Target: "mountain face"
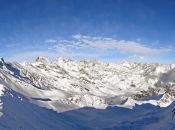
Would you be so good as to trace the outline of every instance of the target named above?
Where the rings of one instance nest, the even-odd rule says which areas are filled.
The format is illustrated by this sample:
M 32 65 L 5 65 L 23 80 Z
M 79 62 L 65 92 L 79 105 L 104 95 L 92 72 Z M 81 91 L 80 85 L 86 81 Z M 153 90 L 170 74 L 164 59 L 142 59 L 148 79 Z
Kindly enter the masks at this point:
M 130 62 L 125 61 L 118 64 L 110 63 L 105 63 L 95 60 L 86 60 L 76 61 L 68 59 L 58 58 L 52 62 L 43 57 L 38 57 L 34 63 L 25 62 L 21 63 L 13 62 L 14 63 L 5 62 L 3 58 L 0 59 L 0 120 L 0 129 L 53 129 L 103 129 L 107 128 L 112 129 L 118 128 L 119 129 L 129 129 L 131 127 L 146 129 L 150 127 L 157 128 L 161 125 L 157 125 L 163 118 L 165 123 L 170 125 L 169 129 L 174 127 L 168 122 L 173 120 L 172 105 L 175 98 L 175 64 L 166 65 L 155 63 L 148 63 L 150 64 Z M 128 117 L 120 114 L 116 111 L 120 111 L 133 112 L 137 118 L 133 121 L 129 122 L 126 121 L 129 117 L 133 118 L 134 114 L 128 114 Z M 96 121 L 98 116 L 103 118 L 90 128 L 91 123 L 90 120 Z M 117 121 L 113 113 L 117 116 L 122 116 L 121 120 Z M 158 116 L 151 118 L 153 112 L 157 113 Z M 110 114 L 111 121 L 106 122 L 105 118 L 109 117 Z M 98 125 L 105 122 L 107 123 L 100 128 Z M 166 114 L 162 115 L 163 110 L 165 114 L 169 112 L 169 116 L 165 118 Z M 149 110 L 141 106 L 151 106 Z M 152 123 L 146 120 L 147 118 L 153 119 Z M 82 121 L 84 123 L 79 125 L 78 120 Z M 91 118 L 87 113 L 94 114 Z M 141 120 L 139 116 L 147 117 Z M 140 110 L 139 114 L 137 112 L 137 106 Z M 84 120 L 85 116 L 90 119 Z M 148 122 L 145 124 L 140 123 L 146 121 Z M 121 121 L 119 125 L 115 123 Z M 143 110 L 144 114 L 140 114 Z M 103 112 L 103 116 L 99 114 Z M 137 125 L 133 123 L 137 121 Z M 161 126 L 162 130 L 165 126 Z M 71 113 L 78 113 L 76 115 Z

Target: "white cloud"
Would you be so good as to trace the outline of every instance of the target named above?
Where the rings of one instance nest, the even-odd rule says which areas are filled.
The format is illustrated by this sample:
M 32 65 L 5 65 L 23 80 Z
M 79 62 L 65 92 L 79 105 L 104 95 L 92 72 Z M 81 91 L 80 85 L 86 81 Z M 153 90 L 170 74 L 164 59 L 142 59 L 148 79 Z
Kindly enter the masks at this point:
M 131 56 L 128 57 L 130 58 L 134 58 L 138 56 L 135 54 Z
M 146 59 L 142 56 L 140 56 L 140 60 L 144 60 Z
M 56 49 L 57 55 L 68 58 L 82 57 L 83 58 L 87 57 L 90 58 L 98 58 L 104 56 L 111 56 L 115 53 L 119 53 L 132 54 L 132 58 L 130 55 L 130 58 L 140 60 L 146 60 L 146 58 L 140 55 L 157 55 L 161 53 L 171 52 L 173 51 L 172 48 L 166 47 L 168 48 L 161 48 L 157 49 L 149 47 L 133 41 L 117 40 L 112 38 L 102 37 L 97 37 L 85 36 L 79 34 L 71 36 L 72 40 L 62 40 L 58 42 L 58 44 L 48 48 L 55 51 Z
M 53 43 L 57 42 L 57 40 L 53 39 L 48 39 L 44 42 Z
M 39 56 L 41 56 L 45 57 L 49 59 L 54 59 L 57 57 L 71 58 L 76 59 L 89 58 L 91 59 L 98 58 L 102 59 L 103 56 L 116 59 L 115 53 L 116 54 L 118 55 L 127 54 L 126 58 L 124 59 L 128 59 L 128 55 L 130 54 L 129 59 L 139 61 L 144 60 L 148 60 L 144 57 L 147 57 L 151 55 L 157 55 L 162 53 L 173 52 L 173 48 L 169 47 L 165 48 L 153 48 L 146 46 L 134 41 L 117 40 L 113 38 L 103 37 L 97 37 L 85 36 L 78 34 L 76 35 L 71 36 L 71 40 L 63 40 L 57 41 L 53 39 L 49 39 L 45 41 L 48 42 L 59 42 L 56 44 L 47 46 L 43 46 L 42 50 L 46 50 L 44 51 L 36 51 L 36 48 L 32 48 L 33 51 L 29 52 L 21 53 L 17 54 L 12 57 L 11 57 L 10 61 L 19 61 L 21 62 L 25 60 L 32 62 L 33 61 Z
M 86 47 L 78 43 L 70 44 L 61 44 L 61 43 L 56 45 L 51 49 L 55 49 L 56 50 L 58 55 L 62 57 L 71 58 L 77 57 L 86 58 L 96 58 L 100 56 L 100 54 L 95 52 L 93 53 L 84 52 L 84 50 Z M 67 42 L 70 43 L 72 42 Z
M 140 39 L 136 39 L 138 42 L 142 40 Z
M 171 52 L 172 50 L 172 48 L 165 48 L 155 49 L 150 47 L 146 47 L 146 46 L 139 43 L 133 41 L 129 41 L 121 40 L 120 41 L 110 38 L 97 37 L 83 36 L 79 34 L 77 35 L 73 35 L 72 38 L 75 38 L 77 41 L 70 41 L 66 43 L 70 44 L 72 42 L 72 48 L 79 48 L 79 49 L 84 47 L 84 49 L 89 48 L 89 49 L 104 50 L 102 51 L 110 50 L 114 50 L 119 51 L 123 53 L 130 54 L 150 54 L 148 55 L 158 54 L 166 52 Z
M 82 38 L 83 37 L 79 34 L 75 35 L 72 35 L 72 37 L 78 39 Z
M 131 60 L 136 61 L 143 61 L 144 60 L 145 62 L 146 58 L 144 56 L 140 56 L 135 54 L 131 56 L 129 56 L 130 61 Z
M 169 52 L 173 50 L 169 48 L 165 49 L 161 48 L 163 49 L 155 49 L 148 47 L 145 46 L 135 42 L 131 41 L 115 41 L 115 45 L 114 45 L 116 49 L 117 49 L 122 52 L 127 53 L 134 54 L 132 53 L 137 54 L 147 54 L 151 55 L 154 54 L 158 54 L 166 52 Z

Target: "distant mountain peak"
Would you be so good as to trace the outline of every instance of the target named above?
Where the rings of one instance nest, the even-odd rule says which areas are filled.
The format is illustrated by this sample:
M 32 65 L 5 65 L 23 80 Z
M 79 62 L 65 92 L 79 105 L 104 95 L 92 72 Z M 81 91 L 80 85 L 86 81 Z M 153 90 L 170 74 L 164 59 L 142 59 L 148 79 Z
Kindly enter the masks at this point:
M 45 64 L 46 63 L 50 63 L 50 62 L 47 58 L 40 56 L 38 58 L 37 56 L 36 62 L 40 62 Z
M 155 96 L 160 94 L 164 94 L 166 90 L 166 86 L 171 83 L 175 72 L 175 66 L 171 65 L 153 64 L 142 64 L 134 62 L 126 61 L 122 62 L 118 64 L 112 63 L 106 63 L 100 62 L 96 60 L 92 60 L 86 59 L 78 61 L 63 58 L 59 57 L 52 62 L 51 62 L 46 58 L 39 56 L 34 63 L 30 63 L 26 62 L 19 64 L 16 62 L 11 63 L 9 62 L 7 66 L 2 57 L 0 60 L 0 82 L 7 86 L 11 89 L 16 91 L 28 97 L 37 98 L 35 97 L 41 98 L 46 97 L 53 101 L 56 100 L 60 101 L 65 108 L 60 111 L 65 111 L 79 107 L 90 106 L 104 109 L 111 104 L 116 105 L 122 105 L 124 107 L 133 107 L 136 102 L 141 104 L 144 102 L 140 100 L 141 99 L 151 95 Z M 127 98 L 131 98 L 134 97 L 135 103 L 128 106 L 128 104 L 121 103 Z M 59 112 L 61 108 L 57 107 L 53 107 L 58 103 L 56 103 L 52 106 L 48 106 L 46 101 L 46 104 L 35 103 L 55 110 Z M 153 102 L 149 100 L 146 102 L 158 105 L 156 100 Z M 149 88 L 153 88 L 154 91 L 150 91 Z M 116 95 L 120 99 L 115 99 Z M 175 100 L 172 100 L 168 103 L 170 103 Z M 171 95 L 167 97 L 171 98 Z M 64 103 L 62 102 L 64 99 Z M 136 100 L 138 99 L 141 101 Z
M 3 58 L 0 58 L 0 65 L 1 67 L 5 65 L 5 62 Z
M 78 61 L 59 57 L 52 62 L 51 62 L 46 58 L 39 56 L 34 63 L 25 62 L 21 63 L 13 62 L 9 62 L 5 63 L 4 59 L 0 57 L 0 116 L 6 116 L 5 124 L 11 124 L 14 126 L 12 122 L 8 123 L 7 120 L 20 118 L 19 113 L 23 112 L 24 115 L 31 115 L 36 112 L 40 112 L 42 113 L 39 119 L 42 121 L 44 112 L 39 110 L 45 110 L 41 107 L 56 111 L 57 113 L 61 113 L 85 107 L 93 107 L 97 109 L 105 109 L 108 107 L 115 106 L 129 108 L 133 108 L 139 104 L 153 104 L 154 106 L 167 107 L 175 101 L 175 82 L 174 78 L 175 74 L 175 64 L 168 65 L 149 63 L 150 64 L 144 63 L 145 64 L 125 61 L 118 64 L 114 63 L 106 63 L 95 60 L 91 60 L 87 59 Z M 35 114 L 31 122 L 35 121 Z M 3 125 L 0 124 L 0 130 Z M 23 111 L 19 107 L 23 107 Z M 37 111 L 35 110 L 37 105 Z M 11 113 L 8 113 L 10 109 Z

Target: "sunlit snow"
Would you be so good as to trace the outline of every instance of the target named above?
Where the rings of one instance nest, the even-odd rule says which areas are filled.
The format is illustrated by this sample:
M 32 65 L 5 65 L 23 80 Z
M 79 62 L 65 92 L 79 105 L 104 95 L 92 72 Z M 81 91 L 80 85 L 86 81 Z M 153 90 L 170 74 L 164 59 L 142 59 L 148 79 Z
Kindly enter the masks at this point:
M 71 59 L 58 58 L 52 62 L 43 57 L 38 57 L 36 62 L 32 63 L 25 62 L 21 63 L 13 62 L 14 63 L 6 62 L 1 58 L 0 63 L 0 126 L 1 129 L 19 129 L 20 127 L 24 129 L 70 129 L 72 126 L 72 129 L 103 129 L 107 128 L 114 129 L 129 129 L 132 127 L 136 129 L 149 129 L 147 128 L 162 129 L 167 127 L 172 128 L 173 114 L 172 112 L 175 96 L 174 90 L 175 82 L 174 76 L 175 72 L 175 64 L 166 65 L 155 63 L 149 63 L 149 64 L 130 62 L 125 61 L 118 64 L 110 63 L 105 63 L 95 60 L 89 60 L 87 59 L 79 61 L 69 60 Z M 82 124 L 78 123 L 78 119 L 82 121 Z M 98 119 L 98 121 L 93 126 L 92 124 Z M 19 124 L 13 127 L 14 123 Z M 41 118 L 43 114 L 46 118 Z M 159 125 L 160 123 L 164 123 L 164 125 Z M 46 121 L 50 119 L 50 123 Z M 65 122 L 69 122 L 66 126 Z M 101 122 L 103 125 L 99 126 Z M 79 113 L 77 115 L 73 113 Z

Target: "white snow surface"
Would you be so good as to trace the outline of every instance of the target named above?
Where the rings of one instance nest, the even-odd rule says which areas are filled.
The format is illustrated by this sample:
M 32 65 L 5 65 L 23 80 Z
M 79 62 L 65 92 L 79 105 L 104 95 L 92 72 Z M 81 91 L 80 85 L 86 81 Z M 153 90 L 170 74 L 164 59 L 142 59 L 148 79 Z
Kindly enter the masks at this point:
M 1 83 L 0 86 L 0 117 L 4 114 L 2 113 L 3 105 L 2 107 L 3 104 L 1 100 L 1 96 L 3 96 L 4 92 L 3 93 L 4 89 L 4 87 Z
M 21 63 L 13 62 L 5 62 L 3 58 L 0 59 L 0 123 L 0 129 L 50 129 L 103 129 L 107 128 L 112 129 L 118 128 L 119 129 L 130 129 L 132 125 L 135 128 L 149 129 L 153 128 L 162 129 L 167 127 L 159 125 L 159 123 L 167 123 L 173 120 L 172 110 L 175 108 L 171 105 L 175 98 L 175 64 L 166 65 L 157 63 L 140 63 L 124 61 L 118 64 L 110 63 L 105 63 L 95 60 L 88 60 L 88 59 L 77 61 L 66 59 L 60 57 L 52 62 L 43 57 L 38 57 L 35 63 L 31 63 L 25 62 Z M 96 122 L 97 118 L 103 117 L 97 123 L 97 124 L 90 127 L 91 123 L 88 119 L 91 119 Z M 109 123 L 112 121 L 103 119 L 104 118 L 109 118 L 111 114 L 111 119 L 115 120 L 119 124 Z M 79 124 L 77 120 L 81 120 L 81 118 L 85 118 L 87 115 L 87 120 L 83 119 L 84 124 Z M 127 122 L 128 118 L 121 113 L 126 111 L 131 120 Z M 65 121 L 67 115 L 70 121 L 66 126 Z M 154 112 L 159 114 L 157 116 L 152 118 Z M 115 118 L 114 113 L 118 116 L 120 116 L 118 120 Z M 19 124 L 13 127 L 13 122 Z M 100 127 L 99 126 L 100 123 L 106 123 Z M 93 115 L 91 118 L 86 112 Z M 168 129 L 174 128 L 171 124 Z M 17 116 L 21 111 L 23 115 Z M 50 123 L 46 120 L 49 116 Z M 169 117 L 165 117 L 167 113 L 169 113 Z M 73 112 L 78 113 L 78 115 L 72 114 Z M 46 119 L 42 118 L 42 115 L 46 117 Z M 166 114 L 162 115 L 163 110 Z M 147 119 L 152 120 L 153 124 Z M 134 116 L 134 112 L 136 118 L 132 119 Z M 26 115 L 30 114 L 30 118 Z M 39 120 L 35 124 L 35 120 Z M 104 113 L 104 116 L 99 114 Z M 42 122 L 46 123 L 44 126 Z M 144 124 L 141 122 L 147 122 Z M 140 115 L 144 117 L 139 117 Z

